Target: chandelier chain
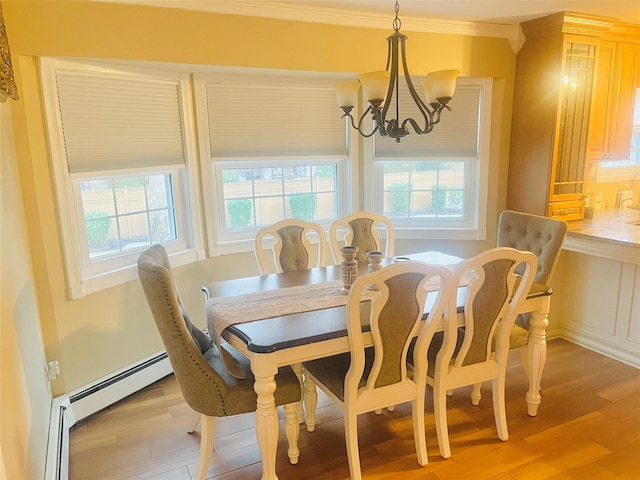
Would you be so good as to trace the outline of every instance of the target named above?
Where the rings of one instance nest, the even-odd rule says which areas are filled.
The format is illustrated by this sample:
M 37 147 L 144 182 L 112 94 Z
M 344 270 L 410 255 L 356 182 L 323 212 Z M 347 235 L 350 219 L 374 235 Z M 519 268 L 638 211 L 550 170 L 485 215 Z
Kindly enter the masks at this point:
M 395 5 L 395 17 L 393 21 L 393 28 L 395 32 L 399 32 L 401 28 L 401 21 L 399 18 L 399 2 L 400 1 L 396 0 Z

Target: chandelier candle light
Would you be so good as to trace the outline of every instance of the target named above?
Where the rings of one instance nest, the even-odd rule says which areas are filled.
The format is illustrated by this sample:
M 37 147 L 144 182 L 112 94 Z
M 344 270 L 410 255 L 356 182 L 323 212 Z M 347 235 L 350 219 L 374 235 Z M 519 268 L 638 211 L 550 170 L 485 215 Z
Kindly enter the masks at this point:
M 415 133 L 421 135 L 431 132 L 434 125 L 439 122 L 441 113 L 444 108 L 451 110 L 448 104 L 454 93 L 459 70 L 445 70 L 429 73 L 424 83 L 426 103 L 417 93 L 410 78 L 406 60 L 406 36 L 400 32 L 401 22 L 398 16 L 399 8 L 398 0 L 395 2 L 395 18 L 393 22 L 394 33 L 388 37 L 388 50 L 386 70 L 360 74 L 358 81 L 344 82 L 337 85 L 336 90 L 338 104 L 344 113 L 342 118 L 347 117 L 354 128 L 364 137 L 371 137 L 377 131 L 382 136 L 393 138 L 398 142 L 409 134 L 408 122 L 412 127 Z M 401 48 L 402 68 L 406 84 L 411 96 L 423 118 L 423 127 L 413 118 L 400 119 L 399 104 L 399 52 Z M 351 112 L 357 104 L 360 85 L 362 85 L 364 95 L 369 105 L 359 120 L 357 126 Z M 373 130 L 369 133 L 364 133 L 363 122 L 370 112 L 373 118 Z M 395 108 L 389 109 L 393 103 Z

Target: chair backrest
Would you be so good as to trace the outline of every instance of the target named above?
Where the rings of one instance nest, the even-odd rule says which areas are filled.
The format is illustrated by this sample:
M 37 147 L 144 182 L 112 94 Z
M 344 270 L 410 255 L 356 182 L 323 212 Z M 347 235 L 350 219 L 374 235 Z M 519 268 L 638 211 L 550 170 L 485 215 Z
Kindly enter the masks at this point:
M 327 248 L 325 232 L 319 224 L 295 219 L 286 219 L 259 230 L 255 238 L 255 254 L 261 274 L 275 273 L 267 259 L 264 252 L 263 239 L 270 237 L 276 242 L 272 244 L 273 257 L 273 264 L 278 273 L 308 269 L 314 266 L 326 266 Z M 317 263 L 313 263 L 312 247 L 308 235 L 315 233 L 318 237 L 318 246 Z
M 455 354 L 454 367 L 459 367 L 483 363 L 493 359 L 499 363 L 506 358 L 509 347 L 509 336 L 511 328 L 533 284 L 537 261 L 536 257 L 533 253 L 506 247 L 496 247 L 464 261 L 456 266 L 453 276 L 455 284 L 468 281 L 467 294 L 464 304 L 464 329 L 459 329 L 455 315 L 451 315 L 446 323 L 443 346 L 438 354 L 436 368 L 448 368 L 451 357 Z M 495 340 L 495 358 L 492 345 Z
M 343 261 L 340 251 L 341 246 L 339 242 L 343 241 L 345 246 L 358 246 L 359 250 L 355 260 L 359 261 L 367 261 L 366 253 L 374 251 L 381 251 L 382 245 L 378 228 L 382 226 L 386 228 L 385 250 L 384 251 L 386 259 L 394 256 L 394 231 L 392 222 L 388 217 L 367 212 L 356 212 L 344 217 L 336 220 L 330 225 L 329 234 L 329 239 L 332 253 L 335 263 L 338 264 Z M 347 230 L 344 234 L 337 232 Z
M 366 401 L 369 394 L 374 402 L 377 395 L 384 395 L 389 404 L 402 401 L 412 387 L 407 386 L 415 381 L 424 386 L 426 379 L 426 350 L 431 336 L 440 322 L 453 286 L 451 271 L 443 266 L 431 265 L 416 261 L 408 261 L 390 265 L 382 269 L 358 278 L 351 287 L 347 305 L 351 363 L 345 381 L 345 400 L 358 398 L 358 402 Z M 370 303 L 369 324 L 374 344 L 373 364 L 365 386 L 360 385 L 366 362 L 366 358 L 361 320 L 361 302 L 363 295 L 371 297 Z M 436 298 L 427 319 L 422 321 L 429 289 Z M 413 381 L 407 378 L 407 361 L 412 351 Z M 416 337 L 415 348 L 409 348 Z
M 525 250 L 533 252 L 538 258 L 537 272 L 535 276 L 534 282 L 548 285 L 560 255 L 561 248 L 567 232 L 567 223 L 561 220 L 513 211 L 504 210 L 499 217 L 497 243 L 497 247 L 510 247 L 519 250 Z
M 177 291 L 165 249 L 160 245 L 152 245 L 138 257 L 138 275 L 158 330 L 160 334 L 179 386 L 187 404 L 197 412 L 212 416 L 223 416 L 225 412 L 221 400 L 228 395 L 229 389 L 224 380 L 208 362 L 204 355 L 212 346 L 212 342 L 207 335 L 190 322 Z

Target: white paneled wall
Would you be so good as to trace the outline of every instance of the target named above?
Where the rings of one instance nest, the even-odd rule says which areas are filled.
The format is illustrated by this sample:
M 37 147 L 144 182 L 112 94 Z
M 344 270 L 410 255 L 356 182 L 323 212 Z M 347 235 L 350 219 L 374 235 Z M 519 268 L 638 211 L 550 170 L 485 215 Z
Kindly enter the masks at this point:
M 560 321 L 560 335 L 579 344 L 624 362 L 640 368 L 640 265 L 619 260 L 570 251 L 564 251 L 564 274 Z

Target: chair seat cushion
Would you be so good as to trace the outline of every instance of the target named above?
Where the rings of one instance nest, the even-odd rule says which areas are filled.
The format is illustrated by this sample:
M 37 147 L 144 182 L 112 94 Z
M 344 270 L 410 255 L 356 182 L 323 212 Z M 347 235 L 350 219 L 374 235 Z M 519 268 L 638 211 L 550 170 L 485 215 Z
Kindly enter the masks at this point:
M 330 357 L 318 359 L 303 363 L 304 368 L 320 382 L 325 386 L 338 398 L 344 402 L 344 384 L 346 375 L 350 366 L 351 358 L 350 352 Z M 374 351 L 372 347 L 365 349 L 365 367 L 363 375 L 359 383 L 359 388 L 365 385 L 373 364 L 374 358 Z
M 228 393 L 224 398 L 216 399 L 215 404 L 222 403 L 225 410 L 224 415 L 233 415 L 255 411 L 257 404 L 257 395 L 254 389 L 254 377 L 251 372 L 249 360 L 227 344 L 228 351 L 236 358 L 243 368 L 248 373 L 246 379 L 238 379 L 228 373 L 216 351 L 215 347 L 208 350 L 204 353 L 205 360 L 218 374 L 223 380 L 228 388 Z M 275 378 L 276 382 L 276 389 L 274 395 L 276 405 L 283 405 L 297 402 L 301 400 L 301 389 L 299 380 L 291 368 L 288 366 L 280 368 Z M 218 413 L 212 412 L 210 416 L 222 416 Z
M 511 329 L 510 334 L 510 349 L 520 348 L 526 346 L 528 339 L 528 330 L 522 326 L 515 322 Z

